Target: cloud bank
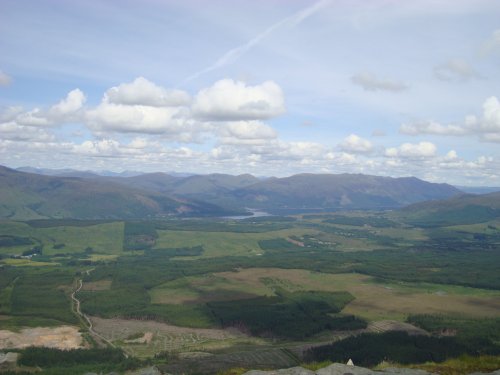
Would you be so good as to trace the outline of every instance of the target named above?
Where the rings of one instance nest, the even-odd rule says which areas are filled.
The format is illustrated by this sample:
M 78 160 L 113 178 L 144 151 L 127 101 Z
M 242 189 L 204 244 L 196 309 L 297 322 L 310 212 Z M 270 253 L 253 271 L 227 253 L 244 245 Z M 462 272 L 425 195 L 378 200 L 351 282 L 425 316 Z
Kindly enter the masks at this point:
M 5 161 L 15 165 L 21 156 L 26 162 L 43 160 L 44 165 L 86 169 L 90 168 L 121 169 L 136 169 L 150 171 L 178 170 L 202 173 L 212 172 L 253 173 L 260 175 L 283 175 L 301 172 L 332 173 L 365 173 L 383 175 L 414 175 L 437 182 L 451 171 L 460 171 L 461 178 L 500 181 L 500 160 L 484 154 L 474 160 L 466 160 L 454 150 L 446 150 L 441 154 L 435 143 L 425 140 L 384 145 L 379 142 L 391 142 L 390 136 L 366 138 L 354 132 L 334 142 L 282 139 L 272 121 L 285 112 L 285 99 L 282 89 L 276 82 L 268 81 L 253 85 L 229 79 L 219 80 L 191 95 L 185 91 L 167 89 L 140 76 L 132 81 L 114 86 L 105 91 L 100 102 L 93 106 L 87 105 L 87 97 L 80 89 L 74 89 L 51 107 L 26 110 L 20 107 L 9 107 L 0 114 L 0 155 Z M 476 134 L 484 141 L 500 142 L 500 101 L 495 97 L 489 97 L 484 103 L 480 116 L 467 116 L 462 124 L 443 125 L 435 120 L 401 124 L 400 134 L 415 136 L 460 136 Z M 80 135 L 72 139 L 61 136 L 61 131 L 76 126 Z
M 493 96 L 486 99 L 482 107 L 482 114 L 478 117 L 475 115 L 468 115 L 461 124 L 444 124 L 431 120 L 420 122 L 402 124 L 400 128 L 400 133 L 408 135 L 427 135 L 458 136 L 476 136 L 481 140 L 487 142 L 500 142 L 500 102 L 497 97 Z

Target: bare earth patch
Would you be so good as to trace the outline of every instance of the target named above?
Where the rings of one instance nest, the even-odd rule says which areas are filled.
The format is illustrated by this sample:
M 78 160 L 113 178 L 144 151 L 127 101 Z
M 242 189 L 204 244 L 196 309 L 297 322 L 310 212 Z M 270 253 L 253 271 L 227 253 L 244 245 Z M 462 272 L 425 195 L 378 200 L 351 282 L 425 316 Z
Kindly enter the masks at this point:
M 71 349 L 82 348 L 83 340 L 78 328 L 71 326 L 61 326 L 59 327 L 45 327 L 29 328 L 23 329 L 19 332 L 13 332 L 6 330 L 0 330 L 0 349 L 4 349 L 8 348 L 15 349 L 25 348 L 31 346 L 45 347 L 61 349 Z
M 243 335 L 234 331 L 219 329 L 211 329 L 195 328 L 181 327 L 153 321 L 134 320 L 124 319 L 105 319 L 97 317 L 90 317 L 95 331 L 101 334 L 112 341 L 117 340 L 124 340 L 132 334 L 147 331 L 147 333 L 157 333 L 165 335 L 194 335 L 213 340 L 223 340 L 228 338 L 232 338 Z
M 200 329 L 180 327 L 153 321 L 148 321 L 121 319 L 106 319 L 95 317 L 91 317 L 94 330 L 116 344 L 121 346 L 130 354 L 142 358 L 150 357 L 159 352 L 204 352 L 219 348 L 224 348 L 230 346 L 236 342 L 261 342 L 258 340 L 247 336 L 235 330 L 227 329 Z M 143 335 L 138 339 L 129 339 L 130 337 L 139 334 Z
M 141 337 L 136 339 L 126 340 L 125 339 L 125 343 L 129 344 L 131 343 L 146 344 L 150 344 L 153 338 L 153 333 L 151 332 L 147 332 Z
M 413 325 L 408 323 L 390 320 L 383 320 L 379 321 L 370 323 L 367 329 L 368 332 L 373 332 L 380 333 L 392 331 L 402 331 L 406 332 L 411 335 L 428 335 L 428 332 Z
M 89 282 L 85 282 L 83 285 L 82 290 L 89 291 L 96 291 L 109 290 L 111 287 L 112 280 L 99 280 L 101 281 Z

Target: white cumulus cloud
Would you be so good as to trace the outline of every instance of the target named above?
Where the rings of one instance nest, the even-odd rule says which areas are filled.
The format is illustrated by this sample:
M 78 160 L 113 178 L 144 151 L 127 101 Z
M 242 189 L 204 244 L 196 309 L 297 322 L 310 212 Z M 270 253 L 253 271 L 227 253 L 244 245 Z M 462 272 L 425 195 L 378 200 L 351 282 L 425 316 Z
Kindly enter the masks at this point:
M 422 159 L 431 157 L 435 156 L 437 151 L 437 147 L 433 143 L 424 141 L 417 144 L 405 143 L 396 148 L 387 148 L 385 152 L 385 156 L 393 158 L 414 159 Z
M 129 105 L 140 105 L 160 107 L 165 106 L 184 106 L 189 104 L 190 100 L 189 94 L 180 90 L 170 90 L 159 86 L 142 77 L 138 77 L 132 83 L 124 83 L 112 88 L 108 89 L 105 94 L 109 103 Z
M 68 93 L 67 96 L 58 103 L 51 107 L 48 112 L 48 118 L 60 118 L 65 116 L 74 114 L 81 109 L 86 101 L 86 97 L 84 93 L 79 89 L 75 89 Z
M 196 95 L 192 108 L 194 115 L 203 119 L 219 121 L 252 120 L 272 118 L 285 112 L 284 97 L 281 87 L 272 81 L 267 81 L 261 84 L 253 86 L 247 86 L 244 82 L 227 79 L 223 79 L 208 88 L 203 89 Z
M 351 134 L 342 141 L 339 146 L 344 151 L 352 153 L 367 153 L 372 152 L 373 146 L 371 142 L 358 136 L 354 134 Z
M 0 123 L 6 123 L 10 122 L 22 127 L 45 127 L 58 126 L 69 122 L 78 121 L 83 111 L 83 106 L 86 100 L 85 94 L 80 89 L 75 89 L 68 93 L 67 96 L 56 104 L 47 109 L 34 108 L 28 111 L 24 111 L 18 107 L 9 107 L 0 117 Z
M 261 144 L 273 139 L 277 138 L 277 133 L 273 128 L 266 124 L 259 121 L 241 121 L 229 122 L 222 125 L 219 131 L 220 142 L 224 144 Z
M 444 159 L 447 161 L 453 161 L 458 159 L 458 155 L 456 151 L 455 150 L 451 150 L 446 154 Z
M 135 133 L 155 134 L 170 133 L 179 133 L 185 130 L 186 121 L 182 115 L 182 111 L 177 108 L 167 107 L 157 107 L 141 105 L 131 105 L 115 104 L 104 101 L 96 107 L 86 112 L 86 120 L 87 124 L 92 130 L 105 132 L 110 131 L 114 132 Z
M 15 122 L 7 122 L 3 123 L 0 123 L 0 139 L 6 140 L 17 141 L 44 142 L 49 142 L 55 140 L 55 136 L 43 128 L 39 128 L 35 127 L 21 125 Z
M 483 117 L 482 121 L 478 125 L 479 129 L 486 133 L 500 133 L 500 102 L 497 97 L 493 97 L 488 98 L 483 105 Z
M 466 116 L 462 124 L 444 124 L 434 121 L 427 121 L 403 124 L 400 127 L 400 133 L 410 135 L 417 135 L 428 134 L 437 135 L 460 136 L 476 135 L 482 140 L 488 142 L 500 142 L 500 102 L 497 97 L 493 96 L 486 99 L 483 105 L 482 115 L 478 117 L 474 115 L 470 115 Z

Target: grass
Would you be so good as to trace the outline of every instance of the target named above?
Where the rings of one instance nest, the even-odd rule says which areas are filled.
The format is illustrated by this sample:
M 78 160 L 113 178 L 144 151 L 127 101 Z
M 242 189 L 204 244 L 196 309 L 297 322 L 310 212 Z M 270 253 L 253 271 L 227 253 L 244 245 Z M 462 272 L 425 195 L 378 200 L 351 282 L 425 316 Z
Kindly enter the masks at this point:
M 53 266 L 57 266 L 61 265 L 59 263 L 51 262 L 46 262 L 27 259 L 21 259 L 8 258 L 1 260 L 2 263 L 13 266 L 20 267 L 36 267 Z
M 344 308 L 343 313 L 355 315 L 373 321 L 385 319 L 391 319 L 404 321 L 409 314 L 423 313 L 460 314 L 473 317 L 489 317 L 500 316 L 500 292 L 480 289 L 434 284 L 406 283 L 399 284 L 374 282 L 374 279 L 368 276 L 353 273 L 345 274 L 332 274 L 320 273 L 303 270 L 291 270 L 272 268 L 255 268 L 241 270 L 237 272 L 227 272 L 215 274 L 229 280 L 251 285 L 256 285 L 273 280 L 275 284 L 290 291 L 307 290 L 327 291 L 331 292 L 340 291 L 349 291 L 356 299 Z M 434 292 L 440 290 L 447 291 L 444 295 Z
M 159 237 L 154 248 L 158 249 L 167 248 L 181 248 L 202 246 L 205 252 L 200 256 L 205 258 L 227 256 L 254 256 L 264 253 L 258 243 L 260 240 L 279 238 L 287 238 L 290 236 L 300 236 L 306 234 L 314 234 L 318 231 L 304 228 L 295 228 L 261 233 L 210 232 L 198 231 L 182 231 L 158 230 Z
M 228 300 L 250 298 L 258 296 L 269 296 L 273 294 L 272 290 L 261 283 L 246 283 L 236 279 L 229 279 L 220 274 L 218 275 L 209 274 L 195 277 L 186 277 L 162 284 L 152 289 L 150 293 L 152 303 L 168 304 L 198 303 L 202 302 Z
M 464 225 L 450 226 L 446 228 L 455 231 L 462 231 L 470 233 L 498 234 L 500 231 L 500 220 L 495 220 L 483 223 Z
M 441 363 L 437 363 L 431 362 L 418 365 L 414 365 L 410 367 L 427 371 L 433 373 L 437 373 L 441 375 L 462 375 L 469 374 L 474 372 L 489 373 L 499 369 L 500 367 L 500 356 L 491 356 L 483 355 L 475 357 L 466 355 L 456 358 L 447 360 Z
M 102 280 L 90 282 L 85 282 L 83 285 L 82 290 L 85 291 L 93 291 L 108 290 L 111 288 L 112 280 L 108 280 L 104 279 Z
M 83 227 L 65 226 L 60 227 L 42 228 L 37 229 L 44 239 L 45 237 L 43 251 L 44 255 L 52 255 L 62 253 L 67 253 L 82 252 L 87 248 L 92 248 L 94 252 L 106 254 L 121 254 L 123 247 L 123 236 L 124 226 L 123 222 L 114 222 Z M 57 248 L 57 244 L 64 244 L 63 248 Z
M 474 318 L 500 316 L 500 292 L 496 291 L 457 286 L 427 283 L 391 282 L 380 281 L 368 276 L 353 273 L 345 274 L 332 274 L 313 272 L 305 270 L 270 268 L 250 268 L 232 272 L 221 272 L 209 275 L 186 277 L 162 284 L 149 292 L 153 303 L 158 304 L 177 305 L 249 298 L 252 294 L 262 296 L 274 295 L 273 291 L 280 288 L 290 292 L 313 290 L 330 292 L 347 291 L 356 298 L 344 308 L 343 313 L 350 314 L 372 321 L 389 319 L 403 321 L 411 314 L 458 314 Z
M 0 290 L 0 314 L 6 314 L 10 313 L 11 309 L 11 297 L 13 289 L 13 285 L 9 285 Z
M 251 370 L 240 367 L 236 367 L 238 368 L 233 368 L 226 370 L 224 370 L 217 372 L 217 375 L 241 375 Z
M 89 256 L 89 260 L 92 262 L 106 262 L 115 261 L 118 257 L 118 255 L 116 254 L 92 254 Z
M 398 282 L 383 280 L 379 282 L 387 288 L 391 288 L 400 293 L 406 294 L 419 293 L 425 292 L 429 294 L 446 295 L 468 296 L 479 297 L 485 297 L 500 298 L 500 291 L 496 290 L 484 289 L 462 286 L 441 284 L 425 283 L 411 283 L 402 281 Z M 379 281 L 375 278 L 373 282 L 377 283 Z
M 19 332 L 23 328 L 48 327 L 54 327 L 66 324 L 68 324 L 54 319 L 38 317 L 30 316 L 4 316 L 0 316 L 0 330 L 7 330 L 15 332 Z
M 417 228 L 388 227 L 386 228 L 377 228 L 373 230 L 378 234 L 398 239 L 401 239 L 405 241 L 423 241 L 429 239 L 424 230 Z
M 25 223 L 8 221 L 0 221 L 0 235 L 9 235 L 32 238 L 36 244 L 43 244 L 43 254 L 51 256 L 58 254 L 69 254 L 78 252 L 82 252 L 89 247 L 95 252 L 105 254 L 121 254 L 123 247 L 123 240 L 124 226 L 123 222 L 114 222 L 85 226 L 73 226 L 33 227 Z M 0 254 L 10 254 L 19 255 L 24 251 L 31 249 L 34 245 L 25 245 L 21 246 L 0 247 Z
M 421 234 L 414 230 L 410 230 L 402 228 L 363 228 L 345 225 L 334 225 L 322 223 L 317 223 L 319 231 L 315 236 L 316 242 L 332 243 L 336 250 L 347 252 L 364 251 L 370 251 L 392 247 L 396 244 L 399 246 L 408 246 L 413 238 L 421 238 Z M 382 237 L 386 238 L 385 242 Z M 395 242 L 400 239 L 399 243 Z M 390 243 L 386 242 L 390 239 Z
M 36 231 L 27 224 L 19 222 L 3 220 L 0 220 L 0 235 L 6 235 L 23 237 L 32 238 L 36 238 Z M 4 246 L 0 247 L 0 254 L 6 254 L 21 255 L 23 251 L 31 249 L 34 245 L 26 244 L 27 245 L 11 246 Z

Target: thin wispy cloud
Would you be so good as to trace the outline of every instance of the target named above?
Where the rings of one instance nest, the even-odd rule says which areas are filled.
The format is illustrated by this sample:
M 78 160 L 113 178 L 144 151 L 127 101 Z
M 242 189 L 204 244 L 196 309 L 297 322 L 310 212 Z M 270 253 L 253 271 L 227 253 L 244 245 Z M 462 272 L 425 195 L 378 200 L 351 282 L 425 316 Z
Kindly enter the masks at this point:
M 285 26 L 292 27 L 296 27 L 305 20 L 316 13 L 330 3 L 332 0 L 320 0 L 311 6 L 303 9 L 292 15 L 275 23 L 259 34 L 244 44 L 230 50 L 223 54 L 215 63 L 193 74 L 185 79 L 181 84 L 181 85 L 191 81 L 209 72 L 216 70 L 234 63 L 235 62 L 264 39 L 278 29 Z
M 0 86 L 8 86 L 12 81 L 11 77 L 2 71 L 0 69 Z

